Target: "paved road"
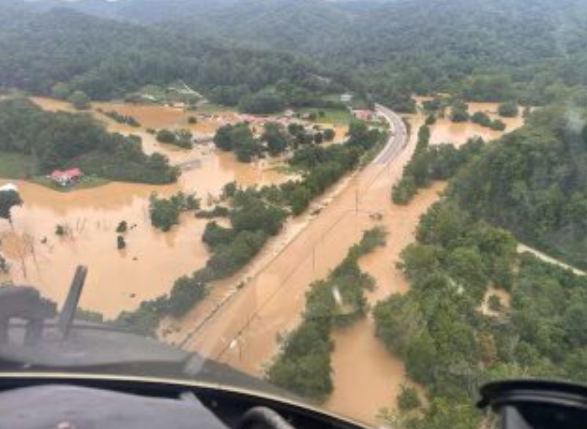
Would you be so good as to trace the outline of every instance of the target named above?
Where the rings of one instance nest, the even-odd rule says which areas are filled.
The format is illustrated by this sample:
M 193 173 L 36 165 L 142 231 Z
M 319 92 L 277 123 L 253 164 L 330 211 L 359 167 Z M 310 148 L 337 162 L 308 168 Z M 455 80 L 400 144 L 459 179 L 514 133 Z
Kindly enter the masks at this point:
M 391 134 L 385 147 L 373 161 L 373 164 L 387 164 L 394 156 L 401 149 L 407 145 L 408 139 L 408 133 L 407 128 L 402 118 L 394 112 L 388 108 L 379 104 L 376 104 L 376 110 L 382 117 L 386 119 L 390 126 Z

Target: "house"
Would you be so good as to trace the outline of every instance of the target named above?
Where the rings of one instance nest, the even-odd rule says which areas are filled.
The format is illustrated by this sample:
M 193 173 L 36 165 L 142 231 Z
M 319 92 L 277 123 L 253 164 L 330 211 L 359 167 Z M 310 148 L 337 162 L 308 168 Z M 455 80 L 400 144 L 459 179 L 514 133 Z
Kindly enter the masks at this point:
M 73 168 L 64 171 L 56 170 L 50 175 L 50 179 L 59 185 L 63 187 L 68 186 L 74 183 L 80 179 L 84 174 L 77 168 Z
M 340 99 L 342 103 L 348 103 L 352 101 L 353 97 L 353 95 L 348 93 L 345 93 L 341 95 Z
M 371 121 L 373 118 L 374 112 L 370 110 L 353 110 L 353 113 L 356 118 L 363 121 Z

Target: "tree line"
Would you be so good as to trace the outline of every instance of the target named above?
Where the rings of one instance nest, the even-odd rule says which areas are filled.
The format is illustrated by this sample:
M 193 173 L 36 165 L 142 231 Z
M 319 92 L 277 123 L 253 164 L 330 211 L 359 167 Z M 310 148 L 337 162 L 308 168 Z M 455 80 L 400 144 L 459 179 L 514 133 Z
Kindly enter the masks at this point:
M 430 128 L 424 124 L 419 131 L 416 149 L 412 157 L 404 169 L 401 179 L 393 186 L 391 196 L 393 203 L 401 205 L 408 204 L 415 196 L 419 189 L 427 187 L 433 180 L 447 180 L 455 175 L 461 167 L 481 152 L 485 142 L 480 138 L 471 138 L 461 148 L 456 148 L 451 144 L 443 144 L 430 146 Z
M 30 156 L 34 165 L 30 176 L 47 174 L 56 169 L 79 167 L 86 174 L 119 181 L 161 184 L 175 182 L 180 172 L 169 165 L 168 159 L 160 154 L 146 155 L 142 150 L 140 137 L 134 136 L 126 137 L 116 133 L 109 133 L 104 126 L 89 115 L 64 112 L 47 112 L 26 99 L 7 99 L 0 102 L 0 150 L 24 154 Z

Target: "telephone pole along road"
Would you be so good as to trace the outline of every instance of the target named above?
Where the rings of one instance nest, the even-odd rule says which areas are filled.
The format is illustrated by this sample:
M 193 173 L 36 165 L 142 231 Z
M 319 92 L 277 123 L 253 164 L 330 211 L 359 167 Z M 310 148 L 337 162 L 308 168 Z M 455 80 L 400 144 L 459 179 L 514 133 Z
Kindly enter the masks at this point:
M 184 344 L 184 349 L 193 351 L 253 374 L 262 374 L 262 367 L 278 349 L 278 337 L 298 324 L 305 305 L 305 294 L 313 282 L 323 278 L 344 259 L 349 248 L 360 240 L 363 231 L 374 226 L 373 214 L 384 212 L 391 209 L 390 190 L 412 155 L 413 149 L 403 120 L 396 113 L 378 104 L 375 109 L 389 123 L 391 133 L 388 141 L 376 158 L 353 177 L 343 190 L 300 232 L 286 248 L 249 280 L 245 287 L 237 292 L 232 299 L 226 301 L 210 318 L 210 313 L 186 317 L 182 322 L 183 326 L 201 326 Z

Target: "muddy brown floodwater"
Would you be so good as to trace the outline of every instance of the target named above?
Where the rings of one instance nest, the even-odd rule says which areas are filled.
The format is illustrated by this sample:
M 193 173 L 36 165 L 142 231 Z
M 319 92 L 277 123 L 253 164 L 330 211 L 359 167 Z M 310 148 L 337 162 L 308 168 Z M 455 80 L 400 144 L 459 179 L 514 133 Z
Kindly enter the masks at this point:
M 409 161 L 415 146 L 415 133 L 407 148 L 387 166 L 369 165 L 359 174 L 349 180 L 336 197 L 328 196 L 324 198 L 327 206 L 316 218 L 306 223 L 291 241 L 284 240 L 278 250 L 265 265 L 243 277 L 248 280 L 245 288 L 235 293 L 235 285 L 242 277 L 219 283 L 205 302 L 172 327 L 169 339 L 188 348 L 257 376 L 263 376 L 265 366 L 279 349 L 278 338 L 298 325 L 305 302 L 304 296 L 312 282 L 323 277 L 342 260 L 350 247 L 359 240 L 363 231 L 379 223 L 372 220 L 369 213 L 381 213 L 384 217 L 380 223 L 389 231 L 388 245 L 361 260 L 361 266 L 376 278 L 378 287 L 369 297 L 371 305 L 391 294 L 404 292 L 409 287 L 403 275 L 395 266 L 402 249 L 414 240 L 414 232 L 420 217 L 437 198 L 444 188 L 444 184 L 439 183 L 421 191 L 411 204 L 405 207 L 393 206 L 390 201 L 391 186 L 399 179 L 404 165 Z M 401 384 L 409 384 L 402 363 L 387 352 L 374 335 L 374 324 L 370 317 L 346 329 L 334 331 L 335 349 L 333 353 L 334 392 L 325 405 L 331 410 L 371 424 L 378 424 L 376 416 L 381 407 L 393 406 Z M 458 146 L 476 134 L 488 139 L 494 137 L 484 129 L 473 124 L 464 129 L 457 129 L 452 135 L 446 124 L 440 122 L 432 128 L 433 140 L 446 140 Z M 409 118 L 415 131 L 422 125 L 424 118 L 419 114 Z M 495 109 L 496 105 L 482 107 Z
M 431 144 L 451 143 L 459 146 L 467 141 L 467 139 L 476 136 L 482 137 L 484 140 L 489 141 L 500 137 L 504 132 L 493 130 L 489 128 L 480 126 L 471 122 L 457 123 L 453 123 L 447 118 L 439 118 L 435 124 L 430 128 L 435 130 L 431 135 Z M 498 103 L 489 103 L 475 102 L 468 103 L 470 115 L 477 112 L 484 112 L 492 119 L 499 119 L 506 124 L 506 128 L 505 132 L 509 132 L 523 125 L 523 119 L 521 114 L 513 118 L 503 118 L 497 114 Z M 430 99 L 430 97 L 415 97 L 416 101 L 420 103 L 425 100 Z M 416 115 L 408 115 L 408 117 L 421 119 L 421 114 Z
M 61 193 L 28 182 L 16 181 L 25 204 L 14 210 L 14 230 L 7 224 L 0 225 L 1 250 L 8 258 L 12 266 L 10 278 L 3 278 L 21 284 L 34 284 L 45 296 L 62 303 L 77 264 L 89 265 L 89 276 L 81 302 L 82 307 L 103 313 L 108 318 L 116 317 L 122 310 L 134 310 L 143 299 L 150 299 L 168 292 L 174 280 L 203 266 L 209 255 L 201 240 L 206 221 L 183 215 L 181 225 L 166 235 L 151 227 L 148 215 L 148 198 L 153 191 L 167 196 L 178 191 L 195 192 L 206 201 L 208 194 L 218 195 L 224 184 L 234 180 L 243 185 L 280 183 L 288 178 L 274 171 L 272 162 L 266 160 L 253 164 L 237 163 L 232 154 L 216 152 L 210 145 L 199 146 L 192 151 L 180 150 L 157 143 L 151 135 L 133 128 L 121 125 L 93 111 L 111 130 L 126 133 L 137 133 L 143 137 L 145 152 L 159 152 L 168 156 L 173 164 L 198 159 L 199 166 L 183 173 L 178 184 L 166 186 L 114 183 L 97 188 Z M 109 103 L 101 103 L 94 106 L 136 116 L 145 127 L 173 127 L 188 115 L 178 110 L 160 106 L 131 106 Z M 126 235 L 128 246 L 123 252 L 116 249 L 116 227 L 123 219 L 133 227 Z M 55 100 L 35 98 L 36 103 L 49 110 L 70 110 L 69 104 Z M 56 237 L 55 230 L 57 225 L 66 225 L 72 234 L 66 238 Z
M 120 311 L 135 308 L 141 300 L 152 298 L 168 291 L 174 279 L 202 266 L 208 256 L 200 238 L 206 222 L 187 216 L 183 217 L 181 225 L 168 234 L 159 233 L 149 225 L 147 209 L 149 193 L 155 191 L 166 195 L 180 190 L 195 192 L 202 197 L 217 193 L 225 183 L 235 180 L 244 185 L 277 183 L 287 178 L 275 172 L 273 163 L 266 160 L 251 165 L 237 164 L 231 154 L 218 153 L 209 145 L 200 145 L 190 152 L 159 144 L 147 131 L 118 124 L 95 111 L 91 111 L 114 131 L 139 134 L 143 138 L 145 152 L 162 152 L 175 164 L 198 159 L 200 166 L 185 172 L 178 184 L 163 187 L 114 183 L 98 188 L 62 194 L 30 183 L 18 182 L 25 204 L 14 212 L 14 231 L 7 225 L 1 226 L 2 250 L 10 259 L 14 280 L 37 285 L 46 296 L 62 301 L 75 266 L 81 263 L 90 265 L 90 274 L 81 305 L 114 318 Z M 305 294 L 313 281 L 323 278 L 342 260 L 351 246 L 359 240 L 364 230 L 381 223 L 389 232 L 388 245 L 361 259 L 361 267 L 375 277 L 378 287 L 367 295 L 371 305 L 392 294 L 406 292 L 409 283 L 395 266 L 402 249 L 413 241 L 418 220 L 444 189 L 444 184 L 438 183 L 421 191 L 407 207 L 391 205 L 389 192 L 413 153 L 417 131 L 425 119 L 420 115 L 410 115 L 413 133 L 409 146 L 388 165 L 369 165 L 359 173 L 343 180 L 316 203 L 324 207 L 319 215 L 307 214 L 289 221 L 284 231 L 270 241 L 259 257 L 232 278 L 214 284 L 209 296 L 182 320 L 165 322 L 160 334 L 166 340 L 260 377 L 278 349 L 278 337 L 297 327 L 305 302 Z M 409 384 L 402 362 L 387 352 L 375 337 L 373 319 L 369 317 L 345 329 L 336 329 L 333 334 L 335 349 L 332 355 L 334 392 L 325 405 L 328 409 L 371 424 L 379 424 L 376 415 L 382 407 L 394 406 L 400 384 Z M 185 128 L 190 113 L 168 107 L 97 103 L 93 107 L 133 116 L 146 128 Z M 432 143 L 448 142 L 458 146 L 476 134 L 489 140 L 502 134 L 473 124 L 455 124 L 440 119 L 432 128 Z M 218 126 L 235 120 L 233 111 L 200 118 L 190 129 L 203 136 L 210 135 Z M 116 226 L 121 219 L 133 226 L 127 237 L 128 249 L 116 251 Z M 70 110 L 67 104 L 53 100 L 34 98 L 35 103 L 52 110 Z M 67 224 L 72 232 L 71 238 L 57 238 L 54 232 L 56 224 Z M 495 112 L 497 104 L 475 103 L 470 109 Z M 522 119 L 507 120 L 508 131 L 522 124 Z M 344 136 L 345 128 L 337 128 L 337 140 Z M 382 221 L 374 221 L 370 214 L 382 214 Z M 236 286 L 244 281 L 244 289 Z

